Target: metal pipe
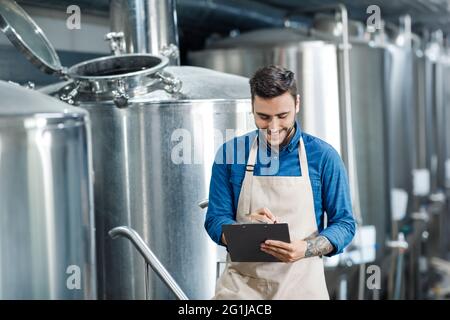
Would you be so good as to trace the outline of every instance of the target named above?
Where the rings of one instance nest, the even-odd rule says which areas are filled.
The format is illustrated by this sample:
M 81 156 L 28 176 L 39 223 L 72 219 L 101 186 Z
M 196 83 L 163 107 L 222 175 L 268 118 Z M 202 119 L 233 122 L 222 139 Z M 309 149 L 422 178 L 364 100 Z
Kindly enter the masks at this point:
M 399 252 L 397 258 L 396 275 L 395 279 L 394 294 L 394 300 L 398 300 L 402 299 L 402 294 L 403 265 L 404 256 L 403 252 Z
M 180 65 L 178 47 L 179 47 L 177 25 L 177 20 L 175 0 L 111 0 L 110 7 L 110 11 L 111 31 L 117 33 L 123 32 L 124 38 L 124 47 L 125 53 L 148 53 L 158 55 L 162 54 L 168 56 L 170 65 Z
M 388 290 L 388 298 L 398 300 L 401 298 L 401 293 L 403 274 L 403 267 L 404 253 L 409 247 L 408 243 L 405 239 L 404 233 L 400 232 L 399 231 L 397 240 L 391 240 L 386 242 L 386 246 L 394 249 L 392 256 L 393 263 L 391 265 L 391 276 L 389 277 Z
M 350 187 L 353 197 L 353 205 L 354 213 L 358 223 L 362 225 L 362 218 L 360 209 L 357 172 L 355 160 L 353 135 L 352 118 L 351 96 L 350 81 L 350 72 L 349 51 L 350 49 L 348 33 L 348 17 L 346 8 L 341 4 L 337 5 L 337 7 L 340 11 L 343 27 L 342 39 L 343 67 L 344 89 L 343 87 L 344 94 L 343 98 L 344 114 L 345 118 L 343 131 L 346 133 L 344 135 L 346 143 L 343 148 L 346 149 L 344 153 L 347 157 L 346 161 L 349 171 L 348 176 L 349 174 Z
M 188 300 L 188 298 L 170 274 L 165 268 L 152 251 L 143 240 L 136 231 L 131 228 L 124 226 L 120 226 L 110 230 L 108 233 L 114 239 L 120 236 L 124 237 L 129 239 L 160 278 L 167 286 L 176 296 L 180 300 Z
M 222 26 L 222 30 L 232 27 L 239 29 L 246 30 L 270 27 L 283 27 L 285 24 L 285 19 L 286 11 L 257 1 L 249 0 L 177 0 L 177 9 L 184 14 L 180 14 L 180 20 L 189 20 L 189 25 L 200 26 L 208 25 L 208 22 L 215 21 L 219 21 L 222 23 L 226 21 L 232 21 L 232 23 Z M 306 24 L 306 21 L 295 19 L 290 22 L 292 27 L 296 27 Z M 190 17 L 193 17 L 191 21 Z
M 399 43 L 402 44 L 404 48 L 411 49 L 412 49 L 412 25 L 411 16 L 407 14 L 402 16 L 399 19 L 399 27 L 401 34 L 403 38 L 403 43 Z

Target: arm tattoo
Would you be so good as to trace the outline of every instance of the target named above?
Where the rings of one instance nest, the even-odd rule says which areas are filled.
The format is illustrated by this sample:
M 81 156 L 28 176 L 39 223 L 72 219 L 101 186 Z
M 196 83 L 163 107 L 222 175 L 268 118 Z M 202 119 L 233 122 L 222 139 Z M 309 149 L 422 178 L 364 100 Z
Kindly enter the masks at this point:
M 324 236 L 320 236 L 310 239 L 309 240 L 310 237 L 306 238 L 307 248 L 305 252 L 305 258 L 309 257 L 318 256 L 322 256 L 331 252 L 334 248 L 333 246 L 328 239 Z
M 304 239 L 303 239 L 304 241 L 311 240 L 315 238 L 319 235 L 319 232 L 318 231 L 314 231 L 314 232 Z

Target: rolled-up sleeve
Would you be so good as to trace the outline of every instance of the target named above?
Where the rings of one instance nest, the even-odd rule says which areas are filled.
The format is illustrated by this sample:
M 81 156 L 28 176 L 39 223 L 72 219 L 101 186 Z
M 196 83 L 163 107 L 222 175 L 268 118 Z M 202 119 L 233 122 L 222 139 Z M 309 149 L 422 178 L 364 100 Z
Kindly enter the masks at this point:
M 210 182 L 209 197 L 209 202 L 204 226 L 207 232 L 213 241 L 220 245 L 224 245 L 221 241 L 222 225 L 235 223 L 235 214 L 233 208 L 233 202 L 232 187 L 229 178 L 229 174 L 226 161 L 221 161 L 221 159 L 226 159 L 225 152 L 226 147 L 222 146 L 218 151 L 212 168 L 212 173 Z
M 348 179 L 345 167 L 338 153 L 331 147 L 324 155 L 321 173 L 323 207 L 327 214 L 327 226 L 320 234 L 326 237 L 334 246 L 334 250 L 326 256 L 332 256 L 341 253 L 346 246 L 350 243 L 354 236 L 356 227 L 355 220 L 352 213 L 352 207 Z

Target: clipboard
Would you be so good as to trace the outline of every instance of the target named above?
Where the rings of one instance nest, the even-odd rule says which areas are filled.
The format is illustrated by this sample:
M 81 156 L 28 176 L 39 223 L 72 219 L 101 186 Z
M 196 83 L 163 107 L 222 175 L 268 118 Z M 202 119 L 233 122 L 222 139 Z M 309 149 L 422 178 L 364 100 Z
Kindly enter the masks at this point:
M 222 230 L 225 236 L 227 243 L 227 248 L 232 262 L 281 262 L 275 257 L 262 251 L 261 252 L 260 244 L 266 240 L 277 240 L 290 243 L 289 229 L 287 223 L 268 224 L 262 223 L 252 223 L 250 224 L 241 224 L 223 225 Z

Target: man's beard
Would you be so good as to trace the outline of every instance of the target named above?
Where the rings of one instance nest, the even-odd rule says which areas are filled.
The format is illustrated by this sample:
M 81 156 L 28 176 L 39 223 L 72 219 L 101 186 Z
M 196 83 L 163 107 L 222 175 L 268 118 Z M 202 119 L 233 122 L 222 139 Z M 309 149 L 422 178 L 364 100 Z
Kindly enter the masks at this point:
M 278 150 L 284 147 L 289 144 L 290 140 L 291 140 L 295 133 L 295 119 L 293 123 L 289 128 L 283 128 L 282 131 L 286 131 L 286 135 L 282 142 L 277 145 L 276 147 Z M 268 139 L 267 136 L 269 135 L 269 131 L 270 130 L 264 129 L 267 130 L 266 135 L 262 135 L 264 136 L 264 139 L 268 147 L 271 148 L 271 144 Z
M 286 136 L 282 142 L 281 141 L 280 147 L 284 147 L 284 146 L 288 145 L 295 133 L 295 120 L 291 127 L 287 129 L 287 133 Z

